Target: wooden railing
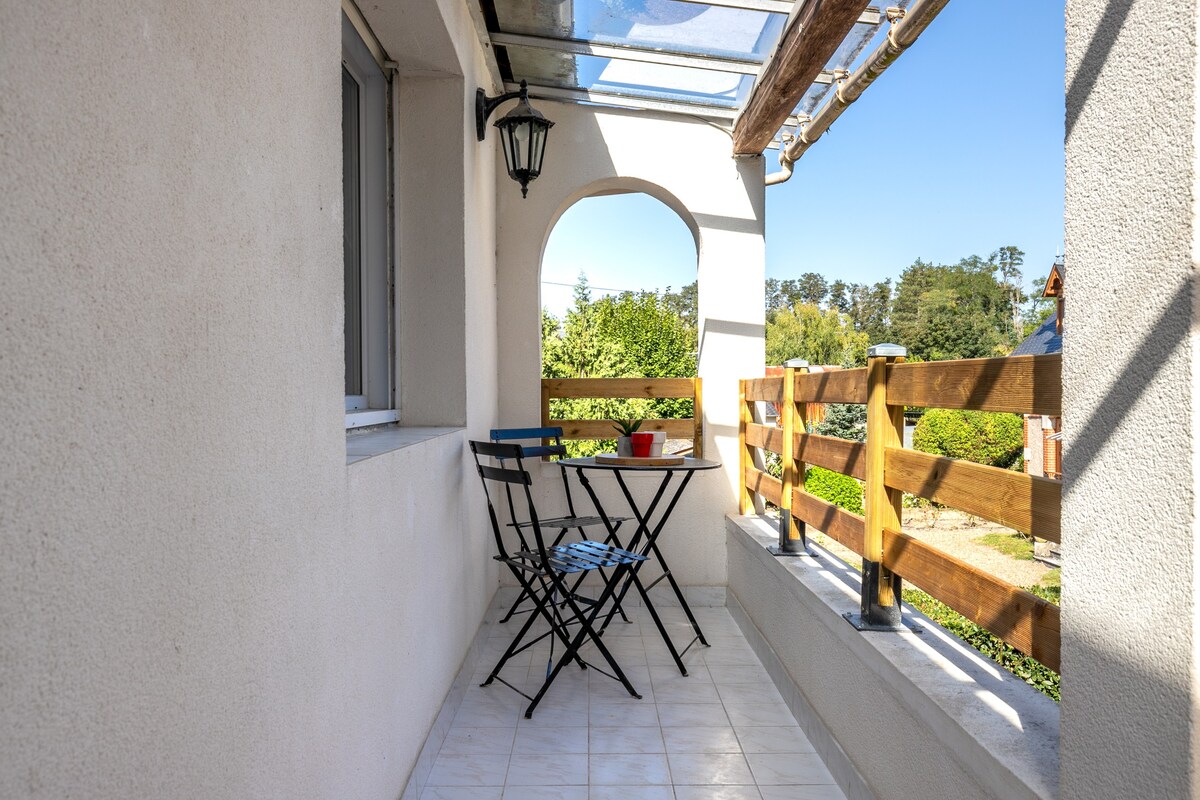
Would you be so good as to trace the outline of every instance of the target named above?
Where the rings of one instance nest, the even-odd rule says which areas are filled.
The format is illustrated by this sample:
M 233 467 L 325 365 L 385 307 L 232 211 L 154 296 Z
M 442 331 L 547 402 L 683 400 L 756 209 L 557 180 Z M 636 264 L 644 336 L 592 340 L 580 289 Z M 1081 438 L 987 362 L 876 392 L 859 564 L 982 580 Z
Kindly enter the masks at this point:
M 640 428 L 640 432 L 665 431 L 668 439 L 692 439 L 691 456 L 698 458 L 702 457 L 703 430 L 702 383 L 700 377 L 690 378 L 609 378 L 543 379 L 541 386 L 541 426 L 557 426 L 563 428 L 563 438 L 570 440 L 600 440 L 617 438 L 613 419 L 555 419 L 550 416 L 552 400 L 590 398 L 614 399 L 693 399 L 693 412 L 690 418 L 666 419 L 645 419 Z
M 878 625 L 899 622 L 899 578 L 907 580 L 1019 650 L 1058 672 L 1060 656 L 1060 607 L 903 533 L 900 522 L 902 494 L 908 493 L 976 515 L 1039 538 L 1060 542 L 1061 481 L 903 449 L 903 410 L 907 406 L 978 410 L 1061 416 L 1061 355 L 1031 356 L 906 364 L 903 358 L 883 352 L 871 355 L 866 368 L 811 374 L 802 368 L 788 370 L 782 378 L 741 380 L 740 449 L 744 479 L 740 506 L 744 515 L 768 501 L 781 508 L 781 550 L 796 550 L 805 526 L 812 526 L 864 558 L 863 617 Z M 865 444 L 805 432 L 804 409 L 807 402 L 867 404 L 867 434 Z M 854 514 L 804 491 L 805 465 L 818 466 L 865 481 L 865 517 Z M 780 427 L 762 425 L 755 414 L 759 402 L 779 403 Z M 776 478 L 761 469 L 761 450 L 781 456 L 782 478 Z

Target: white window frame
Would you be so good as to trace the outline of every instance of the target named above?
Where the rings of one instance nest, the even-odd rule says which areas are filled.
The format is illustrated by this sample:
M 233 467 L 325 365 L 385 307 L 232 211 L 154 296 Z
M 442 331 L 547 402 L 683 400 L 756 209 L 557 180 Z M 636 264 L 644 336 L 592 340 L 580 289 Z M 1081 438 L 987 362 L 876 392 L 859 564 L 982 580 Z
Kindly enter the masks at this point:
M 389 80 L 352 22 L 343 13 L 342 21 L 343 67 L 359 85 L 359 159 L 360 259 L 362 370 L 362 394 L 345 396 L 345 425 L 347 429 L 398 421 L 398 412 L 395 406 L 394 353 L 393 274 L 389 251 L 390 139 L 388 108 L 390 97 Z

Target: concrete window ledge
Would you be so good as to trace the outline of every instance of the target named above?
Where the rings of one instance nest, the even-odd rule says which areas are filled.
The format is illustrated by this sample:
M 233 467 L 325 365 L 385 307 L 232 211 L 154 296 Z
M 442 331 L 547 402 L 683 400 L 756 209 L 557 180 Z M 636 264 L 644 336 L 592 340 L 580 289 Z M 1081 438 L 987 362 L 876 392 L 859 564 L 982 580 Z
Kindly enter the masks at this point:
M 348 466 L 380 455 L 419 444 L 438 437 L 462 432 L 464 428 L 452 427 L 418 427 L 383 426 L 362 430 L 346 430 L 347 452 L 346 462 Z
M 1048 800 L 1058 797 L 1058 705 L 906 606 L 904 615 L 923 626 L 924 633 L 861 633 L 850 626 L 840 615 L 859 610 L 859 573 L 818 547 L 820 558 L 774 558 L 765 548 L 777 540 L 777 529 L 758 517 L 727 517 L 728 571 L 728 605 L 798 720 L 850 800 L 870 798 Z

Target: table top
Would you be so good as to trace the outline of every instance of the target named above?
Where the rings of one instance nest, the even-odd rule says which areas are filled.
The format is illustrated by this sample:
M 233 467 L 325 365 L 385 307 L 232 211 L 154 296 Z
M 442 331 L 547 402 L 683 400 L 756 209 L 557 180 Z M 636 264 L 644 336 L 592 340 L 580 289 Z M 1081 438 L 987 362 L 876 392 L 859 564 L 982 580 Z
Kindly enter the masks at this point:
M 630 470 L 637 471 L 706 470 L 720 468 L 721 462 L 685 457 L 683 464 L 671 465 L 657 465 L 629 466 L 609 463 L 597 462 L 594 457 L 563 459 L 557 462 L 564 466 L 585 469 L 594 469 L 618 471 Z

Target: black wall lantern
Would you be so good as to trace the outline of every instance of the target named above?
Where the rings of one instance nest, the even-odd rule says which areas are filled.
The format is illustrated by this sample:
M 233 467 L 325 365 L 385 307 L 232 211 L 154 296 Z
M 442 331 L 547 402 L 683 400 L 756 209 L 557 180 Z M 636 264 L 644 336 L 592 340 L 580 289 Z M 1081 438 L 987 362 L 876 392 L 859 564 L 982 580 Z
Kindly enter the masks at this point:
M 503 117 L 493 123 L 501 132 L 503 150 L 509 176 L 520 183 L 523 197 L 527 196 L 528 183 L 537 178 L 540 173 L 545 149 L 547 131 L 555 124 L 529 105 L 527 82 L 522 79 L 519 91 L 509 92 L 493 98 L 487 97 L 483 89 L 477 89 L 477 137 L 480 142 L 485 139 L 486 121 L 494 109 L 507 100 L 519 98 L 518 104 Z

